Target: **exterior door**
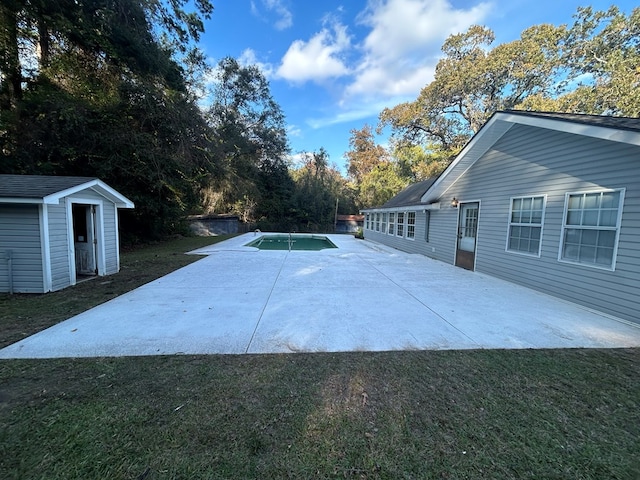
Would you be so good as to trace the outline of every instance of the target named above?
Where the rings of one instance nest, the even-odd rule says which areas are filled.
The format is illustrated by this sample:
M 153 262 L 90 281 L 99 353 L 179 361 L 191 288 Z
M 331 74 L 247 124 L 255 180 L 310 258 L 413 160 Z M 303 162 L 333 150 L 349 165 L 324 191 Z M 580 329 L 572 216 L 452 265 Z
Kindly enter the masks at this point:
M 454 265 L 470 270 L 474 270 L 475 262 L 476 241 L 478 225 L 479 203 L 464 203 L 460 204 L 459 213 L 457 239 L 456 260 Z
M 74 243 L 76 271 L 76 275 L 95 275 L 97 272 L 97 255 L 96 253 L 97 243 L 95 209 L 94 205 L 73 204 L 73 221 Z

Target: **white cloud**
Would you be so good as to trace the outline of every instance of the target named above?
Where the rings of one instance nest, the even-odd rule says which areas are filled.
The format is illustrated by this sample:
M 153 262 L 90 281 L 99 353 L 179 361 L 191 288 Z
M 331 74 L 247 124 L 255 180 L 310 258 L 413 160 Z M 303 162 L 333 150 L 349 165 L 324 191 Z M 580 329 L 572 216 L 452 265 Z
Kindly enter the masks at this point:
M 261 0 L 261 4 L 267 11 L 274 12 L 278 17 L 273 26 L 278 30 L 285 30 L 293 25 L 293 16 L 289 9 L 284 4 L 283 0 Z M 257 17 L 263 17 L 256 2 L 252 0 L 250 3 L 252 14 Z
M 237 60 L 240 65 L 245 66 L 256 66 L 262 73 L 266 79 L 272 78 L 274 74 L 274 68 L 272 64 L 259 61 L 256 54 L 254 50 L 250 48 L 246 48 L 241 54 Z
M 302 130 L 296 125 L 287 125 L 286 130 L 288 136 L 293 137 L 301 137 L 302 135 Z
M 345 26 L 335 22 L 331 29 L 324 28 L 307 42 L 299 39 L 293 42 L 283 57 L 277 72 L 278 77 L 297 83 L 311 81 L 320 82 L 326 79 L 340 77 L 348 74 L 349 70 L 341 56 L 350 48 L 351 42 Z
M 440 48 L 446 38 L 451 34 L 465 31 L 472 24 L 481 23 L 489 13 L 492 7 L 491 2 L 482 2 L 468 9 L 455 9 L 448 0 L 371 0 L 367 8 L 359 17 L 359 23 L 371 29 L 361 45 L 363 56 L 356 70 L 355 80 L 345 89 L 345 99 L 352 97 L 368 97 L 416 95 L 423 86 L 432 80 L 436 64 L 441 53 Z

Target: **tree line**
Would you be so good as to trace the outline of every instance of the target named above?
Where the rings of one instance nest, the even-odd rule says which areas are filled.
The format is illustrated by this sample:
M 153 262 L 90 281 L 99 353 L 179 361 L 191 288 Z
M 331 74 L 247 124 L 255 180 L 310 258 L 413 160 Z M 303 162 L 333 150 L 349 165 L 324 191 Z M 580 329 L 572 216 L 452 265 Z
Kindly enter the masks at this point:
M 433 81 L 425 86 L 415 100 L 381 111 L 377 127 L 367 125 L 351 132 L 346 179 L 323 148 L 314 152 L 300 152 L 301 162 L 292 166 L 283 111 L 270 94 L 269 83 L 257 67 L 240 65 L 236 59 L 226 58 L 210 68 L 198 46 L 205 20 L 214 13 L 210 0 L 4 0 L 0 6 L 0 173 L 91 176 L 100 178 L 136 202 L 136 210 L 124 213 L 121 222 L 125 237 L 145 239 L 183 231 L 188 213 L 233 213 L 261 230 L 302 231 L 331 230 L 335 213 L 355 213 L 358 208 L 380 205 L 411 182 L 439 174 L 495 110 L 522 109 L 638 116 L 640 109 L 640 8 L 627 16 L 614 7 L 604 13 L 580 8 L 571 26 L 538 25 L 525 30 L 517 41 L 494 46 L 494 32 L 478 25 L 446 39 Z M 375 134 L 385 128 L 391 129 L 390 148 L 377 145 Z M 204 79 L 214 74 L 213 88 Z
M 224 58 L 214 67 L 208 66 L 197 44 L 214 6 L 207 0 L 5 0 L 0 6 L 0 172 L 5 173 L 99 177 L 135 202 L 135 210 L 123 213 L 121 224 L 125 237 L 146 239 L 184 230 L 186 215 L 194 213 L 236 213 L 259 228 L 284 230 L 325 229 L 333 224 L 336 197 L 345 213 L 354 211 L 346 183 L 328 163 L 325 152 L 307 154 L 309 160 L 296 172 L 289 171 L 289 150 L 283 112 L 270 94 L 268 82 L 256 67 L 242 66 L 233 58 Z M 206 92 L 205 75 L 216 75 L 213 91 Z M 334 207 L 325 211 L 318 206 L 331 203 Z

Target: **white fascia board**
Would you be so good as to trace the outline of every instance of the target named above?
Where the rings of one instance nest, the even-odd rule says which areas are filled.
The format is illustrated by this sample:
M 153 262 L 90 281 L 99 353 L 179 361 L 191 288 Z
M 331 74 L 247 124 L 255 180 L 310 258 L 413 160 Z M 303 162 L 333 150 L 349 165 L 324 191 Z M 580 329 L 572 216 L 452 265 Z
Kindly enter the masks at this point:
M 437 179 L 421 198 L 421 202 L 428 203 L 438 199 L 444 192 L 441 187 L 441 185 L 447 177 L 455 171 L 460 163 L 464 160 L 465 156 L 473 149 L 484 135 L 491 130 L 492 126 L 499 120 L 505 120 L 502 118 L 498 118 L 500 114 L 494 114 L 479 131 L 465 146 L 452 162 Z M 460 176 L 467 171 L 469 167 L 475 163 L 475 161 L 460 172 Z
M 632 131 L 603 126 L 588 125 L 561 119 L 551 118 L 546 118 L 514 114 L 503 112 L 494 115 L 504 121 L 558 131 L 590 137 L 617 142 L 635 145 L 640 145 L 640 133 Z
M 112 201 L 120 208 L 134 208 L 134 203 L 106 184 L 97 178 L 88 182 L 55 193 L 44 197 L 43 199 L 43 203 L 50 204 L 58 204 L 61 199 L 87 189 L 91 189 L 97 193 Z
M 376 208 L 364 209 L 360 210 L 360 213 L 367 213 L 390 212 L 422 211 L 431 210 L 437 210 L 441 209 L 439 201 L 435 203 L 427 204 L 422 204 L 403 206 L 399 206 L 383 208 L 380 207 Z

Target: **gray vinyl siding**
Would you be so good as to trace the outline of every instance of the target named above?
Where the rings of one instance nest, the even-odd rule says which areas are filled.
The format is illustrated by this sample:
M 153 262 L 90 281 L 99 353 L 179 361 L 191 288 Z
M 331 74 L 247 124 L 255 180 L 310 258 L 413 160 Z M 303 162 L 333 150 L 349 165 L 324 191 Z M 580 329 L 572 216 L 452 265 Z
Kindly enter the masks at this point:
M 66 205 L 63 203 L 56 205 L 48 205 L 48 214 L 50 257 L 51 266 L 52 288 L 53 291 L 59 290 L 68 286 L 72 283 L 70 277 L 69 256 L 68 221 L 66 213 Z
M 43 293 L 43 271 L 41 257 L 41 241 L 38 205 L 0 205 L 0 292 L 9 292 L 9 279 L 8 264 L 6 258 L 7 250 L 13 250 L 13 290 L 17 293 Z
M 629 320 L 639 321 L 640 301 L 638 293 L 640 289 L 640 177 L 637 173 L 640 162 L 640 147 L 520 125 L 516 125 L 502 138 L 452 186 L 447 195 L 465 201 L 481 200 L 476 257 L 476 270 L 495 276 Z M 626 188 L 615 271 L 601 269 L 558 261 L 566 193 L 574 191 Z M 540 258 L 506 252 L 506 242 L 509 223 L 510 197 L 547 195 Z
M 453 263 L 455 252 L 455 240 L 451 240 L 451 231 L 456 229 L 456 209 L 448 209 L 447 205 L 443 205 L 445 210 L 429 210 L 429 241 L 425 241 L 425 235 L 427 215 L 424 211 L 416 211 L 415 240 L 365 229 L 364 234 L 366 239 L 392 247 L 404 252 L 421 254 L 449 263 Z M 390 211 L 403 212 L 402 208 Z
M 118 241 L 118 237 L 116 223 L 117 210 L 114 204 L 107 201 L 103 203 L 104 221 L 105 260 L 106 274 L 118 273 L 118 250 L 119 246 Z

